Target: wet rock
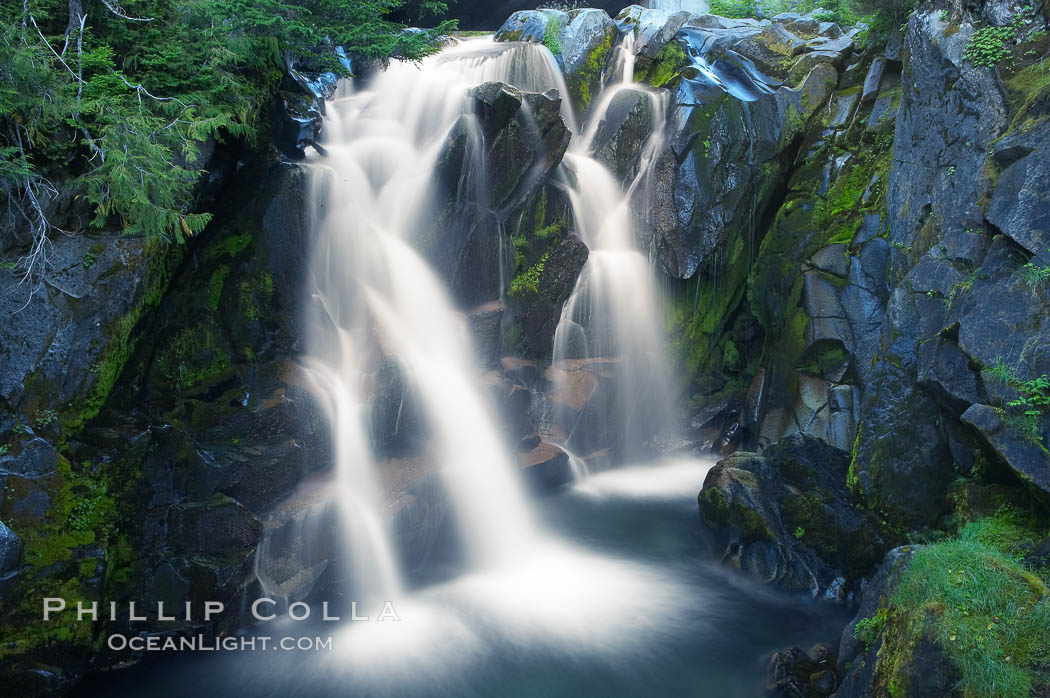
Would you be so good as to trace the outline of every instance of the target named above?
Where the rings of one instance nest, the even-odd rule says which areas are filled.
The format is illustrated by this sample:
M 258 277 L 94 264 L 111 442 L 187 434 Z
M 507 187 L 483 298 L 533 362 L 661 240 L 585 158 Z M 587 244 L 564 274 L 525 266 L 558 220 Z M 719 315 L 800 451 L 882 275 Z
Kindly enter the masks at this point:
M 530 487 L 538 491 L 550 491 L 571 482 L 573 478 L 568 455 L 558 446 L 548 443 L 541 443 L 533 449 L 519 455 L 519 464 Z
M 783 652 L 774 652 L 766 669 L 766 692 L 768 696 L 780 698 L 831 696 L 838 684 L 838 679 L 834 670 L 836 655 L 831 649 L 824 645 L 817 645 L 809 654 L 797 646 Z
M 833 594 L 846 593 L 836 580 L 843 576 L 854 581 L 870 571 L 882 556 L 884 544 L 873 522 L 850 504 L 850 498 L 843 485 L 849 464 L 848 454 L 811 437 L 795 434 L 765 449 L 762 454 L 739 453 L 723 460 L 709 472 L 698 500 L 703 523 L 712 533 L 717 552 L 724 564 L 729 564 L 760 581 L 816 595 L 838 589 Z M 844 540 L 850 540 L 850 546 L 841 545 Z
M 467 319 L 482 366 L 491 366 L 496 362 L 501 346 L 501 323 L 504 312 L 503 304 L 497 300 L 476 307 L 467 313 Z
M 605 11 L 597 9 L 583 9 L 570 13 L 570 20 L 561 37 L 563 70 L 568 88 L 579 113 L 583 113 L 600 91 L 603 71 L 618 34 L 616 26 Z
M 549 20 L 548 16 L 539 10 L 521 10 L 513 13 L 496 33 L 495 40 L 500 42 L 523 41 L 535 43 L 543 43 Z
M 562 306 L 571 294 L 589 255 L 587 245 L 575 235 L 569 235 L 556 245 L 551 252 L 540 275 L 539 292 L 525 299 L 522 314 L 522 341 L 526 356 L 546 356 L 550 350 L 555 329 L 560 318 Z
M 0 577 L 15 569 L 19 564 L 24 546 L 20 537 L 0 520 Z
M 595 157 L 604 164 L 623 182 L 629 182 L 638 171 L 640 150 L 650 135 L 656 117 L 654 100 L 648 92 L 640 89 L 623 89 L 615 95 L 598 127 L 594 140 Z
M 177 549 L 195 554 L 238 555 L 248 555 L 259 540 L 262 526 L 249 512 L 232 499 L 221 498 L 211 502 L 187 504 L 173 509 L 169 523 L 172 530 L 172 542 L 176 544 Z
M 427 431 L 418 402 L 418 397 L 397 361 L 393 359 L 386 359 L 375 373 L 376 389 L 368 399 L 369 423 L 371 427 L 372 448 L 381 458 L 418 454 L 426 439 Z
M 481 126 L 482 133 L 489 142 L 502 130 L 508 126 L 511 120 L 520 110 L 522 102 L 522 95 L 516 88 L 500 82 L 490 82 L 481 85 L 473 90 L 472 95 L 474 102 L 475 113 Z M 452 142 L 458 146 L 458 139 Z M 457 168 L 456 173 L 461 174 Z
M 636 4 L 626 8 L 616 16 L 615 21 L 621 32 L 634 32 L 636 39 L 635 48 L 639 57 L 651 59 L 655 58 L 666 45 L 672 40 L 675 35 L 692 17 L 689 12 L 642 8 Z
M 780 24 L 773 24 L 764 28 L 759 34 L 742 40 L 733 47 L 734 51 L 752 60 L 767 75 L 780 79 L 787 77 L 792 64 L 792 58 L 803 52 L 806 46 L 804 41 Z
M 419 242 L 422 252 L 449 286 L 454 299 L 463 307 L 475 307 L 501 295 L 499 265 L 490 263 L 500 255 L 500 226 L 536 198 L 565 153 L 571 135 L 561 116 L 561 99 L 555 90 L 544 94 L 524 93 L 500 83 L 487 83 L 475 89 L 473 94 L 477 119 L 463 118 L 454 126 L 438 159 L 436 175 L 442 190 L 435 193 L 435 200 L 451 202 L 439 215 L 435 225 Z M 461 191 L 461 183 L 474 174 L 477 157 L 485 157 L 485 171 L 496 174 L 480 185 L 483 191 Z M 492 205 L 483 207 L 474 202 L 475 197 Z

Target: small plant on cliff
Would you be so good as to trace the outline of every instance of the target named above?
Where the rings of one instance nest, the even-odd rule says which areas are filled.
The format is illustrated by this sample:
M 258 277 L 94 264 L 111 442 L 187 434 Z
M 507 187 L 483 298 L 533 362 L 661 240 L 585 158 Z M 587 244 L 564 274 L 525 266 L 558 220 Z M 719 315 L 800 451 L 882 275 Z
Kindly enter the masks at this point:
M 1050 266 L 1044 266 L 1038 265 L 1032 262 L 1027 262 L 1022 269 L 1022 275 L 1025 282 L 1029 287 L 1038 288 L 1045 286 L 1050 280 Z
M 874 616 L 862 619 L 857 622 L 854 629 L 854 637 L 862 641 L 866 646 L 870 646 L 878 637 L 886 623 L 887 617 L 887 609 L 882 607 Z
M 1004 421 L 1011 430 L 1018 433 L 1031 442 L 1037 445 L 1046 453 L 1050 453 L 1043 441 L 1042 428 L 1043 419 L 1050 411 L 1050 378 L 1045 374 L 1031 380 L 1022 380 L 1015 375 L 1001 358 L 997 358 L 995 365 L 989 371 L 991 376 L 1000 382 L 1010 386 L 1016 390 L 1018 396 L 1005 404 L 1014 411 L 1003 410 Z
M 549 255 L 549 250 L 540 259 L 536 264 L 522 272 L 512 280 L 509 291 L 511 296 L 518 297 L 537 293 L 539 289 L 540 278 Z
M 1026 28 L 1032 22 L 1035 12 L 1031 5 L 1021 8 L 1014 16 L 1010 24 L 1002 27 L 984 27 L 975 31 L 971 36 L 964 50 L 964 58 L 979 67 L 993 67 L 1009 57 L 1012 45 L 1020 41 Z
M 976 30 L 970 38 L 964 50 L 964 58 L 979 67 L 993 67 L 1010 55 L 1009 42 L 1013 40 L 1014 30 L 1010 25 L 1005 27 L 987 27 Z

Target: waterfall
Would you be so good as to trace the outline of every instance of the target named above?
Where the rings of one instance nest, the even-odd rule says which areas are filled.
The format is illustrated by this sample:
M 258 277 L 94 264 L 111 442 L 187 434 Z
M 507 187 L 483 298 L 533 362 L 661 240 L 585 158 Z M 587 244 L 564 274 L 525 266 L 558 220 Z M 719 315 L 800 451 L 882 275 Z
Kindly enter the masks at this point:
M 484 138 L 473 110 L 472 88 L 489 81 L 504 82 L 526 92 L 568 91 L 554 57 L 542 46 L 478 39 L 457 43 L 418 64 L 394 62 L 361 87 L 345 80 L 327 107 L 322 140 L 324 151 L 310 161 L 313 200 L 318 205 L 311 250 L 303 380 L 325 411 L 330 425 L 334 469 L 323 518 L 334 510 L 338 523 L 326 526 L 306 516 L 298 523 L 301 539 L 329 535 L 328 546 L 343 563 L 342 586 L 357 597 L 391 598 L 405 586 L 387 493 L 389 476 L 370 441 L 369 400 L 379 381 L 380 369 L 395 363 L 427 434 L 428 455 L 445 483 L 463 552 L 474 568 L 502 566 L 543 545 L 524 493 L 518 472 L 493 419 L 464 316 L 458 312 L 447 288 L 417 249 L 447 202 L 437 200 L 439 164 L 450 133 L 465 134 L 465 162 L 454 196 L 487 210 Z M 634 43 L 630 36 L 618 48 L 618 78 L 600 97 L 582 130 L 567 99 L 562 102 L 562 118 L 576 136 L 556 176 L 571 202 L 575 229 L 591 255 L 564 310 L 555 337 L 555 369 L 598 360 L 617 374 L 617 418 L 606 426 L 628 443 L 640 443 L 661 422 L 669 401 L 656 289 L 647 256 L 638 249 L 639 226 L 631 210 L 646 210 L 654 161 L 663 149 L 667 95 L 633 83 Z M 593 152 L 601 124 L 618 95 L 632 91 L 643 93 L 654 122 L 638 153 L 636 173 L 619 183 Z M 256 566 L 264 588 L 291 593 L 267 577 L 264 540 Z M 573 453 L 572 428 L 565 443 L 576 477 L 587 475 L 586 461 Z M 304 582 L 309 564 L 304 560 L 296 580 Z
M 577 233 L 591 252 L 570 298 L 565 302 L 555 336 L 553 362 L 555 383 L 568 381 L 572 372 L 588 361 L 611 360 L 616 374 L 615 422 L 603 426 L 625 446 L 639 446 L 666 423 L 672 399 L 660 314 L 660 299 L 649 260 L 639 247 L 646 221 L 635 219 L 634 211 L 645 214 L 652 209 L 652 175 L 657 158 L 664 150 L 669 94 L 634 83 L 635 46 L 634 35 L 628 32 L 616 50 L 612 76 L 619 81 L 603 90 L 591 112 L 581 137 L 573 141 L 563 161 L 561 176 L 569 193 Z M 646 102 L 652 126 L 638 153 L 635 174 L 622 186 L 595 156 L 598 138 L 615 103 L 630 92 Z M 575 474 L 586 473 L 584 462 L 575 451 L 584 445 L 575 432 L 575 425 L 561 425 L 567 436 L 562 447 L 569 451 Z
M 456 310 L 446 288 L 413 245 L 432 224 L 440 204 L 433 200 L 435 164 L 453 126 L 472 115 L 470 89 L 494 79 L 535 92 L 565 85 L 550 53 L 531 47 L 498 45 L 490 40 L 474 40 L 448 48 L 418 64 L 394 62 L 360 90 L 345 81 L 328 105 L 323 134 L 324 155 L 312 161 L 312 195 L 318 206 L 308 283 L 311 299 L 307 320 L 307 354 L 302 361 L 305 382 L 328 414 L 335 474 L 329 492 L 339 514 L 345 588 L 382 599 L 398 594 L 403 584 L 380 465 L 370 446 L 366 403 L 379 366 L 392 359 L 397 363 L 422 414 L 430 440 L 430 452 L 444 478 L 465 550 L 475 565 L 493 564 L 530 543 L 535 530 L 514 463 L 506 451 L 478 379 L 477 363 L 464 316 Z M 458 197 L 483 203 L 484 167 L 482 137 L 473 120 Z M 571 109 L 563 115 L 574 126 Z

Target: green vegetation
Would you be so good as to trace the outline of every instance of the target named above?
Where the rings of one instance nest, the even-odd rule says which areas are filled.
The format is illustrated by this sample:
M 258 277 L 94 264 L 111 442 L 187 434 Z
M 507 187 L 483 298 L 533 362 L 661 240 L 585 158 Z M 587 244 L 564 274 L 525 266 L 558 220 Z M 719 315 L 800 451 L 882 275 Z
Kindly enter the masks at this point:
M 606 63 L 613 46 L 615 34 L 610 33 L 591 51 L 582 67 L 570 79 L 569 87 L 571 92 L 579 95 L 580 104 L 578 106 L 582 112 L 589 106 L 594 96 L 591 91 L 599 86 L 599 82 Z
M 917 638 L 930 627 L 926 622 L 933 617 L 936 642 L 945 650 L 959 671 L 964 695 L 979 698 L 1029 697 L 1040 681 L 1038 672 L 1050 661 L 1050 645 L 1044 637 L 1050 623 L 1050 595 L 1045 567 L 1041 577 L 1024 565 L 1023 554 L 1049 533 L 1044 523 L 1019 510 L 1004 508 L 992 517 L 967 524 L 956 538 L 922 547 L 915 552 L 892 599 L 885 632 L 896 633 L 892 652 L 880 652 L 878 671 L 887 677 L 890 695 L 900 695 L 902 677 L 897 670 Z M 872 630 L 879 624 L 877 615 L 861 632 Z
M 979 67 L 993 67 L 1010 55 L 1010 48 L 1008 44 L 1012 41 L 1015 32 L 1012 26 L 980 28 L 974 32 L 968 42 L 964 52 L 964 58 Z
M 640 81 L 645 82 L 654 87 L 667 87 L 679 76 L 682 68 L 689 64 L 689 59 L 685 51 L 676 39 L 668 42 L 656 57 L 644 76 L 640 76 Z
M 1017 394 L 1016 398 L 1006 403 L 1006 407 L 1003 411 L 1004 420 L 1009 428 L 1040 447 L 1045 453 L 1050 453 L 1043 440 L 1042 428 L 1043 420 L 1050 411 L 1050 378 L 1045 374 L 1031 380 L 1021 380 L 1001 358 L 997 358 L 996 363 L 988 371 L 992 378 L 1015 389 Z
M 854 631 L 854 636 L 862 641 L 867 646 L 871 645 L 882 631 L 886 623 L 888 612 L 884 606 L 874 616 L 862 619 L 857 622 Z
M 83 10 L 81 3 L 62 0 L 29 0 L 0 6 L 0 200 L 7 225 L 27 229 L 34 243 L 18 263 L 17 272 L 39 280 L 47 267 L 46 236 L 54 230 L 46 200 L 58 193 L 53 178 L 76 176 L 77 195 L 94 209 L 93 227 L 111 227 L 182 241 L 202 231 L 210 214 L 194 211 L 195 190 L 204 162 L 202 147 L 210 140 L 240 139 L 252 143 L 266 130 L 265 113 L 285 71 L 285 56 L 299 56 L 324 69 L 346 72 L 332 50 L 337 44 L 353 57 L 417 59 L 435 49 L 434 34 L 454 28 L 446 22 L 433 32 L 401 33 L 401 26 L 384 18 L 404 5 L 404 0 L 134 0 L 120 4 L 104 2 Z M 444 11 L 444 4 L 427 0 L 409 5 L 423 15 Z
M 1024 37 L 1023 32 L 1037 13 L 1030 3 L 1016 12 L 1010 24 L 1002 27 L 989 26 L 978 29 L 972 34 L 964 50 L 964 59 L 969 60 L 973 65 L 981 67 L 994 67 L 1012 56 L 1014 46 Z
M 1050 280 L 1050 266 L 1044 266 L 1038 265 L 1032 262 L 1028 262 L 1022 268 L 1022 272 L 1025 283 L 1034 288 L 1045 287 Z
M 861 22 L 870 26 L 865 34 L 884 43 L 889 28 L 897 30 L 914 7 L 914 0 L 802 0 L 796 3 L 789 0 L 710 0 L 710 10 L 712 14 L 733 18 L 749 18 L 770 17 L 783 12 L 793 12 L 804 14 L 817 10 L 815 17 L 821 21 L 835 22 L 844 27 L 851 27 Z M 864 44 L 863 37 L 859 37 L 860 42 Z
M 544 33 L 543 44 L 555 57 L 561 55 L 563 48 L 560 41 L 560 27 L 557 21 L 552 18 L 548 20 Z
M 540 278 L 549 255 L 549 250 L 543 254 L 538 262 L 520 273 L 512 280 L 509 290 L 509 294 L 514 297 L 520 297 L 525 295 L 538 293 L 539 288 Z

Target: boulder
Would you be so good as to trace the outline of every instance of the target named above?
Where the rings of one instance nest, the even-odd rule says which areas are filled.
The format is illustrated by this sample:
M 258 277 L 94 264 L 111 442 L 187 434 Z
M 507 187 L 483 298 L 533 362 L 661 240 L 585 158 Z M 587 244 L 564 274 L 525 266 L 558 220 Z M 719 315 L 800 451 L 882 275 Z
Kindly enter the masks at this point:
M 1050 137 L 1041 131 L 1039 137 L 1027 139 L 1023 142 L 1017 138 L 1010 140 L 1015 150 L 1009 151 L 1001 142 L 996 149 L 996 160 L 1001 163 L 1013 158 L 1025 151 L 1029 151 L 1005 167 L 997 181 L 986 214 L 987 220 L 1033 255 L 1033 263 L 1045 266 L 1050 265 L 1050 163 Z
M 766 448 L 762 454 L 738 453 L 719 462 L 709 473 L 698 498 L 702 522 L 711 532 L 719 558 L 763 583 L 772 583 L 791 590 L 837 598 L 848 592 L 845 588 L 872 570 L 884 551 L 884 543 L 873 521 L 853 506 L 844 485 L 849 455 L 814 438 L 796 434 Z
M 572 481 L 573 477 L 568 455 L 558 446 L 544 442 L 527 452 L 519 454 L 519 464 L 523 471 L 526 481 L 531 488 L 537 491 L 544 492 L 551 491 Z
M 594 157 L 607 166 L 622 183 L 628 183 L 633 179 L 639 168 L 638 158 L 654 127 L 658 103 L 646 90 L 626 88 L 617 92 L 610 103 L 598 126 L 593 143 Z
M 570 20 L 561 37 L 563 70 L 567 86 L 578 113 L 583 114 L 601 89 L 604 69 L 618 35 L 616 26 L 605 11 L 596 9 L 583 9 L 570 13 Z
M 540 275 L 538 292 L 523 299 L 521 308 L 522 344 L 525 355 L 542 357 L 549 353 L 553 341 L 554 331 L 560 319 L 562 306 L 571 294 L 589 255 L 589 249 L 577 235 L 568 235 L 552 249 Z
M 778 79 L 784 79 L 789 74 L 794 58 L 805 50 L 806 45 L 804 41 L 780 24 L 773 24 L 764 28 L 759 34 L 746 38 L 734 45 L 733 50 L 753 61 L 763 73 Z
M 615 21 L 621 33 L 632 32 L 635 36 L 635 52 L 640 58 L 651 59 L 656 57 L 678 32 L 692 17 L 690 12 L 659 9 L 647 9 L 635 4 L 626 8 L 616 16 Z
M 495 40 L 501 42 L 522 41 L 536 43 L 543 43 L 550 17 L 542 11 L 536 10 L 520 10 L 511 15 L 495 34 Z

